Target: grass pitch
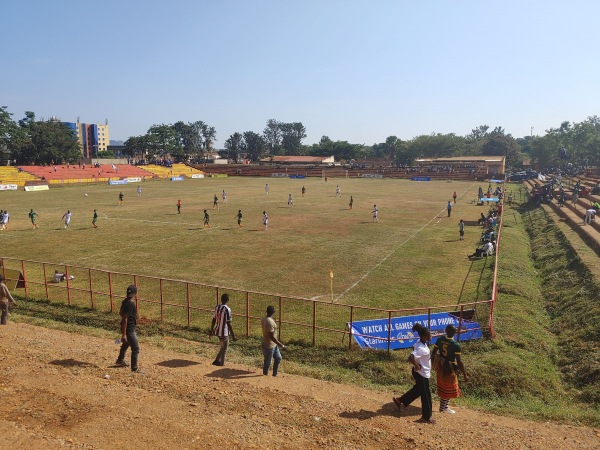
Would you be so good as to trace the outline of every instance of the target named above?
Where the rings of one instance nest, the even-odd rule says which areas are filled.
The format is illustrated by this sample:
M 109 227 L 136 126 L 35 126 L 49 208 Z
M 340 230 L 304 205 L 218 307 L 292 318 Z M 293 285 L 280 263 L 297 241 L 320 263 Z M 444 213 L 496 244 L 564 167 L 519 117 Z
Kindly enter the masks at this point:
M 10 211 L 9 230 L 0 234 L 4 256 L 186 280 L 237 289 L 331 301 L 330 269 L 333 273 L 333 298 L 334 302 L 392 309 L 455 304 L 488 299 L 489 293 L 478 289 L 484 263 L 474 267 L 465 256 L 473 251 L 482 231 L 474 224 L 480 214 L 488 209 L 471 204 L 481 183 L 433 181 L 429 182 L 383 179 L 296 179 L 231 177 L 187 180 L 183 182 L 157 181 L 141 183 L 141 197 L 136 192 L 138 184 L 111 186 L 105 184 L 57 187 L 37 192 L 1 192 L 0 208 Z M 39 229 L 33 230 L 27 215 L 32 207 L 37 212 Z M 467 222 L 465 241 L 458 240 L 458 223 L 461 218 Z M 455 190 L 459 197 L 447 218 L 446 205 Z M 203 209 L 209 210 L 211 229 L 202 229 Z M 61 216 L 69 209 L 72 213 L 71 225 L 66 230 Z M 94 229 L 91 223 L 94 208 L 99 212 L 98 228 Z M 265 232 L 262 222 L 262 211 L 269 214 L 269 227 Z M 240 208 L 243 214 L 243 228 L 238 228 L 236 216 Z M 372 211 L 375 204 L 379 211 L 379 223 L 373 223 Z M 118 192 L 124 193 L 124 205 L 119 207 Z M 293 196 L 294 206 L 287 205 L 289 193 Z M 182 201 L 181 215 L 177 213 L 176 203 Z M 216 194 L 219 208 L 213 208 L 213 198 Z M 354 200 L 353 209 L 348 209 L 351 194 Z M 222 200 L 222 190 L 227 192 L 227 203 Z M 335 196 L 338 184 L 342 195 Z M 305 196 L 300 195 L 302 186 L 306 188 Z

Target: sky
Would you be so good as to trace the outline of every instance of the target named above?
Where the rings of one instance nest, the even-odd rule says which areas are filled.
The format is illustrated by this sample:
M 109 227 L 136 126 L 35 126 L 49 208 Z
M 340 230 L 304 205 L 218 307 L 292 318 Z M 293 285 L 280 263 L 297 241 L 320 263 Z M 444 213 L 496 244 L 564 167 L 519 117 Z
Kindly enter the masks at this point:
M 540 135 L 564 121 L 579 122 L 600 113 L 600 79 L 599 34 L 600 0 L 509 0 L 445 0 L 301 0 L 114 0 L 94 1 L 0 0 L 0 106 L 6 106 L 16 121 L 32 110 L 39 119 L 57 115 L 62 121 L 100 123 L 109 120 L 111 140 L 121 140 L 146 133 L 150 125 L 202 121 L 216 128 L 218 149 L 233 132 L 254 131 L 261 134 L 269 118 L 284 122 L 302 122 L 308 131 L 304 144 L 317 143 L 322 136 L 370 146 L 394 135 L 406 141 L 421 134 L 454 133 L 464 136 L 479 125 L 500 126 L 513 136 Z

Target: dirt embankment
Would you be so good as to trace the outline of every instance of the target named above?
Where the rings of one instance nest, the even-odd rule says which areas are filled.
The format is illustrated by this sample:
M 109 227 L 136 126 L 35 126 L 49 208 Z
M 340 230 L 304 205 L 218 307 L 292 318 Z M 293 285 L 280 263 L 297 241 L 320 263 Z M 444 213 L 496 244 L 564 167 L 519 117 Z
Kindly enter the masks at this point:
M 256 368 L 228 364 L 224 367 L 213 367 L 207 359 L 159 349 L 142 343 L 141 364 L 146 374 L 133 374 L 127 369 L 113 367 L 118 348 L 105 340 L 21 324 L 10 323 L 0 329 L 2 348 L 0 355 L 0 371 L 3 380 L 0 407 L 0 448 L 22 449 L 41 448 L 141 448 L 164 449 L 207 448 L 238 449 L 301 449 L 320 448 L 337 449 L 458 448 L 463 449 L 486 448 L 511 449 L 534 448 L 600 448 L 600 431 L 589 428 L 540 423 L 485 414 L 458 407 L 455 415 L 433 414 L 438 423 L 434 426 L 415 423 L 420 413 L 419 404 L 412 405 L 402 418 L 391 401 L 391 394 L 284 374 L 276 378 L 263 376 Z

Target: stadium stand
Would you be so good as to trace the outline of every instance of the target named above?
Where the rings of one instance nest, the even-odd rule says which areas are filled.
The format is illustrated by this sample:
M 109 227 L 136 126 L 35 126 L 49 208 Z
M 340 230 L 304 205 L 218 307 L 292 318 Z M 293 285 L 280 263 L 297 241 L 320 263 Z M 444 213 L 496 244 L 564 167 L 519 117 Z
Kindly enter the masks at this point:
M 155 175 L 137 166 L 127 165 L 117 165 L 113 170 L 113 166 L 109 164 L 100 164 L 99 166 L 89 165 L 84 166 L 74 165 L 38 166 L 19 166 L 23 171 L 42 179 L 47 180 L 49 184 L 82 183 L 109 182 L 109 180 L 113 180 L 130 177 L 140 177 L 144 179 L 151 179 Z
M 165 166 L 155 165 L 153 164 L 144 166 L 144 169 L 148 171 L 161 178 L 168 178 L 176 176 L 183 176 L 190 177 L 194 174 L 203 174 L 203 171 L 193 167 L 182 164 L 176 163 L 169 167 Z
M 30 173 L 24 171 L 20 171 L 17 167 L 13 166 L 0 166 L 0 184 L 15 184 L 19 186 L 24 186 L 27 182 L 40 180 L 40 178 Z

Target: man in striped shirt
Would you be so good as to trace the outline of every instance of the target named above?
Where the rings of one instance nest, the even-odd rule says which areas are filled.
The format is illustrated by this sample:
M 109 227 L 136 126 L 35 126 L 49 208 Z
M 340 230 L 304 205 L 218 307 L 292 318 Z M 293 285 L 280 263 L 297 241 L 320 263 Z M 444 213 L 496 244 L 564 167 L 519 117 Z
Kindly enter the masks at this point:
M 217 305 L 215 309 L 210 329 L 209 338 L 216 334 L 220 341 L 220 350 L 212 365 L 219 366 L 224 366 L 225 359 L 229 344 L 229 335 L 234 342 L 236 339 L 231 323 L 232 315 L 231 310 L 227 304 L 229 301 L 229 297 L 227 293 L 221 295 L 221 304 Z

